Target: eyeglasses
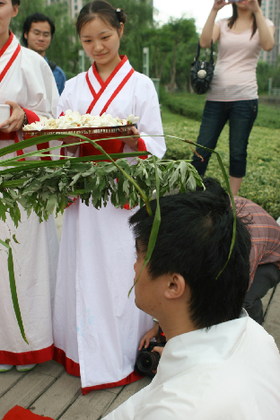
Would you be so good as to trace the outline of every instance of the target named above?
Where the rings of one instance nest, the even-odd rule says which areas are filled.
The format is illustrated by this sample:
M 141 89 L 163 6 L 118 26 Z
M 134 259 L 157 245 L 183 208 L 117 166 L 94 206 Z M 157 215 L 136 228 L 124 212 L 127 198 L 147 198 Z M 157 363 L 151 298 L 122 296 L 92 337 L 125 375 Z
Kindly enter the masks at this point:
M 49 32 L 45 32 L 38 30 L 34 29 L 34 30 L 29 31 L 33 33 L 33 35 L 37 36 L 41 36 L 41 35 L 45 38 L 49 38 L 51 37 L 51 33 Z

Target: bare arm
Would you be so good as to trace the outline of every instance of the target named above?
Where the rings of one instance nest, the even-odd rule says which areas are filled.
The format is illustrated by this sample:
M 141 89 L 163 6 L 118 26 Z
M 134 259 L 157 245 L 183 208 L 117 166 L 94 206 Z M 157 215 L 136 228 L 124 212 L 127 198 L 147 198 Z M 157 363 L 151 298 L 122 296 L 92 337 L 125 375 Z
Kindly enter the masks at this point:
M 270 51 L 273 48 L 274 44 L 274 34 L 275 30 L 274 26 L 268 26 L 267 22 L 265 18 L 259 5 L 257 0 L 247 0 L 247 4 L 249 9 L 254 13 L 256 19 L 257 27 L 259 32 L 260 42 L 261 47 L 266 51 Z
M 228 4 L 223 0 L 215 0 L 209 15 L 205 24 L 202 31 L 200 38 L 200 44 L 202 48 L 206 48 L 211 46 L 211 41 L 215 42 L 219 39 L 220 31 L 218 25 L 215 24 L 215 20 L 217 16 L 218 11 Z

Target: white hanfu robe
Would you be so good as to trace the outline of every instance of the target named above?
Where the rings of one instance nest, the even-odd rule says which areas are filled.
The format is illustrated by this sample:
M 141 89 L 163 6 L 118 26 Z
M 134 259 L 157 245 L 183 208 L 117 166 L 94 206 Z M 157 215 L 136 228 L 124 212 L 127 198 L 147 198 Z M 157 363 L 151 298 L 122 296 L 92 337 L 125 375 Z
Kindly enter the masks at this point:
M 83 394 L 93 389 L 112 387 L 131 382 L 139 378 L 134 372 L 135 359 L 140 338 L 152 325 L 152 318 L 135 307 L 133 291 L 128 298 L 128 293 L 133 283 L 134 275 L 133 266 L 135 259 L 135 247 L 133 235 L 128 225 L 128 219 L 135 210 L 116 208 L 110 204 L 97 211 L 92 205 L 87 206 L 78 200 L 65 211 L 60 250 L 54 312 L 55 359 L 63 364 L 69 373 L 81 376 Z M 126 56 L 113 72 L 106 82 L 102 81 L 94 65 L 85 73 L 80 74 L 67 82 L 59 101 L 58 114 L 69 109 L 83 114 L 88 112 L 94 115 L 100 115 L 105 112 L 115 117 L 126 118 L 131 114 L 139 117 L 138 128 L 141 135 L 151 134 L 139 141 L 139 149 L 147 150 L 160 157 L 166 152 L 157 94 L 152 81 L 148 77 L 133 70 Z M 161 135 L 161 137 L 152 137 L 152 135 Z
M 278 420 L 280 411 L 280 355 L 273 338 L 257 323 L 247 316 L 214 326 L 208 330 L 204 329 L 194 331 L 174 337 L 168 341 L 163 351 L 156 375 L 149 385 L 131 397 L 115 410 L 106 416 L 103 420 L 235 420 Z
M 29 218 L 21 208 L 21 221 L 17 229 L 9 216 L 5 222 L 0 221 L 0 240 L 10 239 L 13 252 L 16 285 L 21 313 L 28 344 L 22 338 L 13 307 L 10 290 L 6 248 L 0 245 L 0 364 L 8 364 L 17 365 L 38 363 L 53 359 L 52 317 L 51 310 L 56 274 L 56 267 L 58 251 L 58 240 L 53 216 L 47 222 L 39 223 L 38 217 L 33 213 Z M 7 101 L 13 101 L 22 106 L 26 113 L 29 124 L 41 116 L 52 117 L 56 108 L 58 99 L 58 93 L 52 73 L 44 59 L 38 54 L 26 48 L 20 46 L 15 36 L 11 32 L 9 39 L 0 52 L 0 103 Z M 21 141 L 21 132 L 6 133 L 0 132 L 0 148 Z M 4 155 L 1 159 L 22 154 L 21 152 Z M 35 146 L 24 150 L 25 152 L 37 149 Z M 12 240 L 14 234 L 18 243 Z

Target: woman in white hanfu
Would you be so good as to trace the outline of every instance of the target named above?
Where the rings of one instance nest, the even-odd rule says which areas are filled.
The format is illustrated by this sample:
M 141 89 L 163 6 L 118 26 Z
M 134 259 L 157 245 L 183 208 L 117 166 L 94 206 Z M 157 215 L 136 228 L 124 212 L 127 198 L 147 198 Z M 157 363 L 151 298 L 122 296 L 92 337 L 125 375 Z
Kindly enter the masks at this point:
M 36 364 L 53 359 L 53 347 L 51 301 L 53 297 L 58 246 L 57 234 L 54 219 L 50 218 L 47 222 L 40 223 L 38 218 L 34 213 L 27 217 L 26 213 L 21 208 L 21 221 L 17 229 L 8 214 L 5 222 L 0 220 L 0 239 L 3 241 L 9 238 L 13 253 L 16 284 L 20 308 L 28 344 L 22 338 L 13 307 L 10 289 L 6 247 L 0 245 L 0 372 L 9 371 L 15 364 L 18 371 L 25 371 L 31 369 Z M 20 0 L 7 0 L 1 2 L 0 13 L 0 103 L 10 104 L 10 117 L 0 125 L 0 148 L 22 141 L 22 125 L 38 120 L 39 116 L 52 117 L 56 109 L 58 98 L 58 93 L 52 73 L 44 59 L 35 52 L 20 46 L 19 42 L 9 28 L 11 19 L 17 15 L 19 7 Z M 1 157 L 3 159 L 15 156 L 20 156 L 25 152 L 36 150 L 36 146 Z M 44 144 L 37 147 L 43 148 L 49 145 Z M 49 159 L 48 155 L 43 159 Z
M 78 200 L 65 211 L 59 259 L 54 314 L 55 359 L 64 365 L 68 373 L 81 376 L 82 392 L 86 393 L 94 389 L 107 388 L 127 384 L 140 378 L 134 371 L 135 360 L 140 338 L 153 324 L 152 318 L 135 307 L 133 292 L 128 296 L 134 277 L 133 265 L 135 259 L 134 240 L 128 225 L 128 219 L 134 211 L 115 207 L 110 203 L 98 210 Z M 89 113 L 95 115 L 110 114 L 114 117 L 126 118 L 131 114 L 139 117 L 138 128 L 133 132 L 140 137 L 115 142 L 116 147 L 107 151 L 124 151 L 147 150 L 159 157 L 163 156 L 165 148 L 158 98 L 152 81 L 146 76 L 135 71 L 130 64 L 126 56 L 119 56 L 120 40 L 124 30 L 125 14 L 121 9 L 115 9 L 105 1 L 93 1 L 82 8 L 77 21 L 77 29 L 83 48 L 93 63 L 88 71 L 80 74 L 68 81 L 59 101 L 58 115 L 67 110 L 78 111 L 82 114 Z M 95 149 L 82 143 L 76 151 L 71 145 L 71 152 L 80 155 L 89 155 L 94 153 Z

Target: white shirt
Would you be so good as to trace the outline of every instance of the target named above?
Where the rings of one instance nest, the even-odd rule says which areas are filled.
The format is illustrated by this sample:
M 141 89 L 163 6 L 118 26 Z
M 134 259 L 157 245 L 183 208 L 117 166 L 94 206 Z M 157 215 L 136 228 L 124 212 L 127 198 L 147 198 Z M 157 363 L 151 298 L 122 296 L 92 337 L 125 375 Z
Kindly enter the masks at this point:
M 259 325 L 244 313 L 241 318 L 214 326 L 208 330 L 204 329 L 198 330 L 177 336 L 168 341 L 162 355 L 156 376 L 150 384 L 104 418 L 104 420 L 233 420 L 280 420 L 280 361 L 279 352 L 272 337 Z

